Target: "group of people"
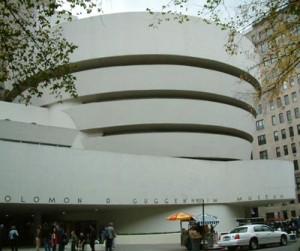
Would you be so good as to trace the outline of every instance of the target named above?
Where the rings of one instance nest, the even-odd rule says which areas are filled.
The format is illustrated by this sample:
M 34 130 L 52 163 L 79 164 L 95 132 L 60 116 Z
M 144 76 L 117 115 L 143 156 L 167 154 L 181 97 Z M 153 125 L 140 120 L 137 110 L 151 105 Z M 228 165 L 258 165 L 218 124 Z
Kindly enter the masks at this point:
M 65 245 L 68 244 L 68 237 L 63 226 L 64 225 L 59 224 L 55 222 L 53 225 L 47 225 L 49 224 L 45 223 L 42 225 L 37 226 L 36 232 L 35 233 L 35 237 L 36 251 L 39 251 L 42 245 L 44 247 L 45 251 L 64 251 Z
M 95 251 L 95 244 L 99 242 L 97 236 L 97 232 L 95 227 L 91 225 L 89 227 L 89 232 L 87 236 L 82 232 L 80 233 L 78 237 L 77 236 L 75 232 L 76 231 L 71 231 L 70 239 L 69 239 L 71 246 L 71 251 L 76 251 L 76 250 L 80 251 L 84 251 L 84 247 L 88 242 L 90 246 L 92 251 Z M 116 234 L 113 225 L 113 223 L 109 223 L 108 226 L 103 229 L 100 234 L 100 238 L 99 239 L 104 243 L 106 251 L 111 251 L 114 247 L 114 239 L 116 238 Z
M 8 233 L 8 238 L 11 246 L 11 250 L 14 251 L 18 251 L 18 240 L 19 234 L 15 226 L 16 225 L 12 225 Z M 0 224 L 0 251 L 2 251 L 3 244 L 4 240 L 4 225 L 2 224 Z
M 63 227 L 57 224 L 53 228 L 52 233 L 49 229 L 47 225 L 42 226 L 37 228 L 36 237 L 36 251 L 39 251 L 42 242 L 46 251 L 56 251 L 58 248 L 58 251 L 64 251 L 64 247 L 69 243 L 71 247 L 71 251 L 84 251 L 85 245 L 90 244 L 91 251 L 95 251 L 95 244 L 99 242 L 97 236 L 97 231 L 94 225 L 89 225 L 89 230 L 86 234 L 82 232 L 77 236 L 75 229 L 71 231 L 69 237 L 66 233 Z M 100 235 L 100 240 L 104 242 L 106 251 L 112 251 L 114 243 L 114 240 L 116 236 L 114 228 L 113 223 L 109 223 L 107 227 L 104 228 Z
M 290 234 L 291 233 L 292 233 L 296 234 L 297 238 L 300 234 L 300 218 L 293 218 L 289 220 L 285 220 L 270 222 L 268 222 L 266 223 L 275 229 L 284 231 Z
M 85 245 L 90 245 L 92 251 L 95 251 L 95 244 L 101 242 L 105 244 L 106 251 L 111 251 L 114 247 L 114 239 L 116 238 L 116 234 L 113 225 L 113 223 L 109 223 L 107 227 L 103 228 L 98 238 L 96 227 L 93 225 L 89 225 L 89 229 L 87 233 L 80 232 L 78 236 L 74 230 L 70 231 L 69 236 L 66 232 L 62 224 L 55 223 L 52 225 L 48 225 L 46 222 L 42 225 L 38 225 L 35 231 L 34 238 L 36 251 L 40 251 L 42 246 L 46 251 L 64 251 L 66 245 L 70 243 L 71 251 L 85 251 Z M 8 233 L 8 237 L 11 247 L 11 251 L 18 251 L 18 244 L 19 234 L 15 226 L 16 225 L 12 225 Z M 0 223 L 0 251 L 2 251 L 4 227 L 4 225 Z

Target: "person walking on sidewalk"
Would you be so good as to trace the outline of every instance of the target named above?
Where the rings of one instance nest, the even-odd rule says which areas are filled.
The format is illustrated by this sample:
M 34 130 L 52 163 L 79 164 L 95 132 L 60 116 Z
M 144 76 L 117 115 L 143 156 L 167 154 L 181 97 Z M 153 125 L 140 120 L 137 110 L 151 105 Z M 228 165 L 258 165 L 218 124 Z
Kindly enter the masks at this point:
M 113 246 L 113 242 L 116 236 L 115 231 L 113 225 L 113 223 L 109 223 L 107 227 L 106 227 L 104 231 L 104 235 L 106 242 L 106 246 L 105 244 L 106 251 L 112 251 Z
M 8 235 L 11 246 L 11 250 L 14 251 L 18 251 L 18 239 L 19 235 L 17 230 L 14 224 L 13 226 L 12 224 L 11 229 L 9 232 L 9 235 Z
M 0 251 L 2 251 L 3 241 L 4 229 L 4 225 L 2 224 L 0 224 Z

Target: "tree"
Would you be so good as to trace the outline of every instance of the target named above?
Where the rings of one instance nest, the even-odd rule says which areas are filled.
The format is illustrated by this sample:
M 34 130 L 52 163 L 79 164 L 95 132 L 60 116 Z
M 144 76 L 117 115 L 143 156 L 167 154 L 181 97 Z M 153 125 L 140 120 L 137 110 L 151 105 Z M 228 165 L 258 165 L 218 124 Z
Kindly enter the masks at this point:
M 257 66 L 263 66 L 266 62 L 266 58 L 270 63 L 267 67 L 263 67 L 261 73 L 262 89 L 258 91 L 258 97 L 265 96 L 272 98 L 280 93 L 282 84 L 288 80 L 295 73 L 295 69 L 300 67 L 300 0 L 248 0 L 238 5 L 233 12 L 230 8 L 230 1 L 222 0 L 172 0 L 166 5 L 162 6 L 162 10 L 161 14 L 153 13 L 150 9 L 146 9 L 155 16 L 155 22 L 149 25 L 156 28 L 161 22 L 170 20 L 170 15 L 180 23 L 189 21 L 189 16 L 186 14 L 189 8 L 193 8 L 193 12 L 200 17 L 207 23 L 213 22 L 230 33 L 225 46 L 226 51 L 230 54 L 236 54 L 239 44 L 236 38 L 239 33 L 247 33 L 251 28 L 260 26 L 263 27 L 263 31 L 266 35 L 263 42 L 268 48 L 267 53 Z
M 68 21 L 72 20 L 72 10 L 80 6 L 79 11 L 83 11 L 89 13 L 96 8 L 101 12 L 101 2 L 97 3 L 91 0 L 0 0 L 0 61 L 1 65 L 0 72 L 0 87 L 3 91 L 3 99 L 6 101 L 11 101 L 18 98 L 27 104 L 33 95 L 40 97 L 42 96 L 44 88 L 49 88 L 53 94 L 59 96 L 64 92 L 73 97 L 77 96 L 76 89 L 74 83 L 75 77 L 71 74 L 77 66 L 70 64 L 69 57 L 75 50 L 78 47 L 64 38 L 61 33 L 62 29 L 61 25 L 62 21 Z M 69 4 L 69 10 L 62 8 L 66 3 Z

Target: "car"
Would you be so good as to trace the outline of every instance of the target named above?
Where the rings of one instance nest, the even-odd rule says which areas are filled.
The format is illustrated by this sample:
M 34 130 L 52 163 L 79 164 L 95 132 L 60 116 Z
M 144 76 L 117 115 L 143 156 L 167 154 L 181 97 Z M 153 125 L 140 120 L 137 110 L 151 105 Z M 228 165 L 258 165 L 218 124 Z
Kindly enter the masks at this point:
M 237 227 L 231 231 L 227 234 L 221 235 L 217 244 L 220 248 L 226 248 L 229 250 L 235 250 L 239 247 L 249 247 L 250 250 L 255 250 L 259 248 L 259 246 L 265 246 L 269 244 L 287 245 L 288 239 L 288 235 L 286 232 L 274 230 L 274 229 L 266 225 L 262 224 L 255 224 L 251 225 L 245 225 Z

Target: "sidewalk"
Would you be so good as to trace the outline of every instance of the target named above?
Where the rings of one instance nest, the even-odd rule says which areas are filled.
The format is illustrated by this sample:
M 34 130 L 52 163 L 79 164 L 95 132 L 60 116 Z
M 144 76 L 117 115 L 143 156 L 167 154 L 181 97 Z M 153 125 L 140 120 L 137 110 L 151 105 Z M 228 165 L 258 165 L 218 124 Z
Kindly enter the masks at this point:
M 118 245 L 117 245 L 114 251 L 184 251 L 188 250 L 184 247 L 183 247 L 178 244 L 147 244 L 143 245 L 139 244 L 135 245 L 128 245 L 122 244 Z M 35 247 L 19 247 L 18 251 L 35 251 Z M 99 246 L 94 249 L 97 251 L 101 251 L 105 250 L 103 246 L 104 245 L 96 245 Z M 5 247 L 4 246 L 3 251 L 11 251 L 9 247 Z M 66 245 L 65 251 L 70 251 L 70 247 Z M 41 248 L 40 251 L 44 251 L 44 248 Z
M 177 243 L 175 244 L 141 244 L 131 245 L 121 244 L 117 245 L 114 251 L 187 251 L 187 249 L 179 244 Z M 300 239 L 297 239 L 293 241 L 290 241 L 288 245 L 284 247 L 285 249 L 283 250 L 288 250 L 293 251 L 300 250 Z M 18 251 L 35 251 L 35 247 L 19 247 Z M 100 244 L 95 246 L 95 251 L 103 251 L 105 250 L 103 246 L 103 245 Z M 4 246 L 3 251 L 11 251 L 10 247 L 5 247 Z M 70 251 L 70 245 L 66 245 L 65 251 Z M 280 246 L 274 246 L 274 249 L 278 250 L 280 250 Z M 40 251 L 44 251 L 44 248 L 40 248 Z M 90 251 L 90 249 L 86 247 L 86 251 Z M 273 249 L 272 247 L 265 249 L 269 249 Z

